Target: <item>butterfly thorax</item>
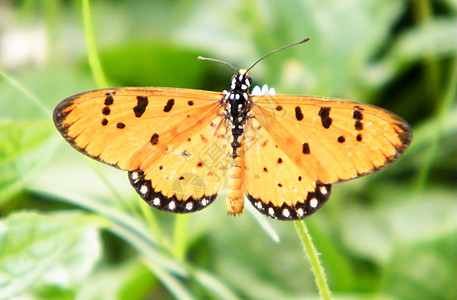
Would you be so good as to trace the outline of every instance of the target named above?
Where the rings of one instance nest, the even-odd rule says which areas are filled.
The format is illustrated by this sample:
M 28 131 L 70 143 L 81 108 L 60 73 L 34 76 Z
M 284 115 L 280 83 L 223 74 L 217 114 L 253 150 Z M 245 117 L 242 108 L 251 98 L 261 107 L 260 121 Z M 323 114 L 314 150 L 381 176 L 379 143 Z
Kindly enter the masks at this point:
M 232 138 L 231 147 L 232 145 L 232 157 L 235 158 L 238 156 L 237 151 L 241 146 L 240 138 L 243 134 L 246 122 L 249 117 L 249 113 L 252 104 L 251 97 L 249 93 L 249 89 L 252 81 L 251 79 L 244 70 L 240 70 L 239 74 L 232 76 L 231 89 L 224 97 L 221 102 L 225 104 L 225 116 L 231 128 Z

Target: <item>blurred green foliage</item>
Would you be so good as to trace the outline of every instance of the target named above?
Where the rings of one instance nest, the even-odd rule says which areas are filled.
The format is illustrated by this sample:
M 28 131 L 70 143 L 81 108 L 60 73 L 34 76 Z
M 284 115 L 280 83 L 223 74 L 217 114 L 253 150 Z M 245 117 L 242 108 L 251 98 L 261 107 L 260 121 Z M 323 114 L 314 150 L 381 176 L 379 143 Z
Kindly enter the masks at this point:
M 338 97 L 376 104 L 392 111 L 406 119 L 413 126 L 414 140 L 410 148 L 396 164 L 374 175 L 334 187 L 330 202 L 306 222 L 318 250 L 335 298 L 360 299 L 457 299 L 457 138 L 456 97 L 457 75 L 457 3 L 453 0 L 427 1 L 370 0 L 212 1 L 103 1 L 91 2 L 91 15 L 103 73 L 111 86 L 164 86 L 216 90 L 228 89 L 232 70 L 221 65 L 196 60 L 197 54 L 222 59 L 240 67 L 247 67 L 256 59 L 276 48 L 308 36 L 312 40 L 269 57 L 250 72 L 257 84 L 269 83 L 279 93 Z M 24 1 L 0 1 L 0 299 L 20 295 L 40 299 L 289 299 L 318 298 L 317 291 L 292 223 L 266 220 L 281 239 L 277 243 L 248 212 L 237 218 L 225 217 L 224 201 L 218 201 L 206 210 L 187 216 L 177 216 L 152 210 L 135 195 L 124 172 L 90 161 L 69 147 L 53 127 L 51 113 L 54 106 L 64 98 L 81 91 L 98 88 L 88 64 L 81 1 Z

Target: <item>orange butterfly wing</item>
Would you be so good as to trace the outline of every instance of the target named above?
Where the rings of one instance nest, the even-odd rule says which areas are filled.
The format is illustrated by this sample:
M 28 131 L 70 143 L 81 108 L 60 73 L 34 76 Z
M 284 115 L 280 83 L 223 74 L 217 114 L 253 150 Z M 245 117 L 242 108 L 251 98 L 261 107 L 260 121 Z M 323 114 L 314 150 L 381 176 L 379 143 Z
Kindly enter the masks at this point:
M 305 218 L 317 210 L 329 197 L 331 184 L 368 174 L 387 166 L 406 150 L 412 138 L 411 131 L 406 122 L 393 114 L 373 106 L 334 99 L 302 96 L 276 95 L 278 96 L 254 96 L 251 117 L 246 128 L 245 165 L 244 188 L 249 200 L 260 212 L 274 218 L 289 220 Z
M 220 114 L 222 93 L 194 90 L 163 88 L 120 88 L 91 91 L 75 95 L 61 102 L 54 111 L 54 121 L 56 126 L 68 142 L 78 150 L 91 157 L 106 163 L 128 171 L 131 183 L 143 199 L 158 209 L 182 213 L 195 211 L 204 208 L 215 199 L 224 182 L 229 147 L 225 138 L 226 127 L 224 117 Z
M 369 174 L 390 164 L 407 148 L 411 140 L 411 130 L 403 120 L 393 114 L 373 106 L 333 99 L 301 96 L 255 96 L 244 127 L 240 157 L 233 157 L 231 124 L 221 99 L 225 96 L 217 92 L 164 88 L 120 88 L 85 92 L 66 99 L 55 108 L 54 122 L 61 133 L 72 146 L 87 155 L 103 162 L 129 171 L 130 182 L 143 199 L 158 209 L 180 213 L 197 211 L 207 206 L 216 198 L 224 183 L 228 166 L 230 161 L 229 187 L 240 192 L 242 188 L 253 205 L 261 212 L 270 217 L 285 220 L 303 219 L 319 209 L 330 196 L 331 184 Z M 237 205 L 232 213 L 240 213 L 242 209 L 242 193 L 228 194 Z

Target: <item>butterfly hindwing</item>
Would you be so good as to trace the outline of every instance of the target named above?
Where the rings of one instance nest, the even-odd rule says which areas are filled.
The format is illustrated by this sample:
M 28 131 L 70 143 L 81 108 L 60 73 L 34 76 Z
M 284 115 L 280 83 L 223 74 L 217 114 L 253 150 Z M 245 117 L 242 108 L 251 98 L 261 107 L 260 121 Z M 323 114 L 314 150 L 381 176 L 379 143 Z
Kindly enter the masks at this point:
M 225 119 L 221 116 L 216 115 L 211 122 L 203 122 L 208 125 L 204 127 L 201 130 L 190 135 L 181 133 L 189 137 L 182 143 L 171 140 L 159 157 L 152 156 L 145 158 L 138 171 L 129 172 L 129 178 L 139 195 L 152 206 L 162 210 L 180 213 L 185 213 L 199 210 L 210 204 L 216 197 L 225 182 L 230 147 L 225 135 L 226 130 Z
M 275 141 L 268 130 L 258 122 L 257 118 L 253 117 L 245 128 L 246 132 L 245 159 L 244 188 L 247 197 L 256 209 L 269 217 L 284 220 L 293 220 L 302 219 L 310 215 L 321 207 L 328 199 L 330 195 L 331 186 L 317 182 L 313 172 L 309 172 L 309 170 L 299 168 L 287 155 L 281 148 L 282 144 Z

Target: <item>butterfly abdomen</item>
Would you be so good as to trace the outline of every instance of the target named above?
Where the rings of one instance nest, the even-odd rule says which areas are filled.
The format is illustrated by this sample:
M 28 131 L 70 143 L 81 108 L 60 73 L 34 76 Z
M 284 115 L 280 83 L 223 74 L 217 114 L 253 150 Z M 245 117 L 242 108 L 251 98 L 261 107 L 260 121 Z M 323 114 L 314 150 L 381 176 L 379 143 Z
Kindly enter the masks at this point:
M 242 213 L 244 206 L 243 178 L 244 166 L 244 153 L 240 150 L 238 155 L 236 158 L 232 158 L 232 160 L 228 168 L 228 189 L 226 201 L 226 205 L 227 213 L 235 215 L 236 214 Z

